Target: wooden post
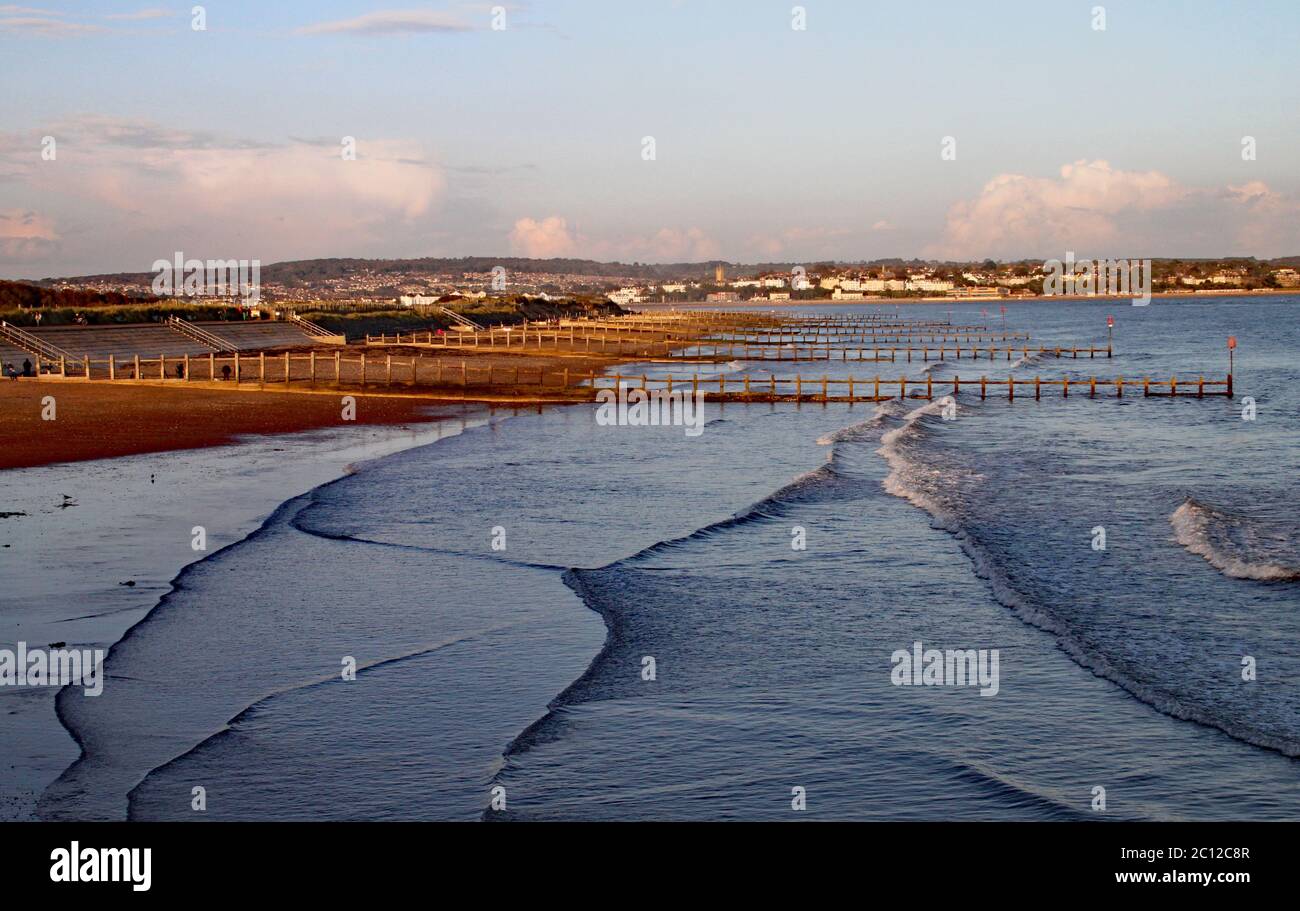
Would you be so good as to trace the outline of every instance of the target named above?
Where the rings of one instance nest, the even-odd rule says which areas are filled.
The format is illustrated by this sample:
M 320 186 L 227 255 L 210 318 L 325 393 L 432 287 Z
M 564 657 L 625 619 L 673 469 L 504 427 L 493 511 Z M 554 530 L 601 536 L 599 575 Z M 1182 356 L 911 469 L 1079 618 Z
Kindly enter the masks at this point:
M 190 377 L 190 358 L 188 354 L 184 354 L 183 357 L 183 374 L 182 379 L 188 381 Z
M 132 380 L 139 380 L 141 377 L 139 355 L 136 353 L 133 357 L 133 371 Z
M 234 380 L 237 385 L 240 381 L 241 373 L 241 363 L 240 354 L 237 350 L 234 354 Z
M 386 355 L 385 368 L 385 387 L 391 387 L 392 379 L 392 358 L 391 354 Z
M 166 381 L 165 356 L 166 355 L 160 354 L 160 364 L 159 371 L 160 369 L 159 377 L 160 381 Z
M 90 380 L 90 364 L 88 355 L 83 355 L 83 367 L 84 371 L 83 378 L 88 381 Z
M 873 395 L 874 399 L 879 400 L 880 396 L 880 378 L 877 374 L 874 379 L 874 391 Z
M 1068 399 L 1069 378 L 1067 377 L 1062 380 L 1063 388 L 1063 397 Z
M 215 353 L 210 352 L 208 356 L 209 362 L 209 381 L 215 381 Z
M 115 358 L 113 354 L 110 354 L 108 359 L 109 379 L 113 381 L 116 377 L 115 372 Z
M 1143 391 L 1144 397 L 1148 397 L 1150 394 L 1150 382 L 1149 377 L 1143 377 Z
M 291 357 L 289 352 L 285 352 L 284 358 L 285 374 L 285 383 L 287 389 L 290 385 L 291 373 Z
M 265 351 L 259 353 L 259 386 L 264 386 L 266 381 L 265 358 Z
M 802 387 L 801 375 L 797 374 L 796 377 L 796 402 L 801 401 L 801 385 Z
M 901 377 L 899 382 L 900 386 L 900 401 L 905 401 L 906 397 L 906 377 Z
M 360 356 L 360 384 L 363 389 L 366 383 L 367 366 L 366 359 L 366 355 L 363 351 Z
M 1118 377 L 1115 382 L 1116 390 L 1117 394 L 1117 398 L 1123 398 L 1123 377 Z
M 309 359 L 310 373 L 310 384 L 313 389 L 316 384 L 316 353 L 314 349 L 310 353 Z
M 1015 383 L 1014 378 L 1010 375 L 1008 375 L 1008 394 L 1009 401 L 1014 401 L 1014 393 Z
M 982 401 L 986 398 L 987 384 L 987 379 L 985 376 L 981 376 L 980 383 L 980 397 Z

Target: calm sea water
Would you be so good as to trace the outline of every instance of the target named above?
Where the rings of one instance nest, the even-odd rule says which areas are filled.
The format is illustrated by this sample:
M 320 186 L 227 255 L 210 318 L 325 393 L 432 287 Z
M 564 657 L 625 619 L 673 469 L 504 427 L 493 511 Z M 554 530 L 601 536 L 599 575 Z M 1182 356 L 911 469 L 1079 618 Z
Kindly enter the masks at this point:
M 691 439 L 679 428 L 600 428 L 591 406 L 516 415 L 388 458 L 285 504 L 256 534 L 187 570 L 155 610 L 111 651 L 103 696 L 60 695 L 60 714 L 85 753 L 42 798 L 41 813 L 57 818 L 223 819 L 1223 819 L 1300 818 L 1300 489 L 1299 299 L 1011 304 L 1008 327 L 1033 332 L 1035 344 L 1105 342 L 1105 314 L 1117 315 L 1114 360 L 768 365 L 779 373 L 988 377 L 1222 377 L 1228 335 L 1238 336 L 1237 400 L 1069 398 L 981 402 L 964 387 L 952 420 L 922 401 L 850 405 L 708 405 L 704 435 Z M 893 686 L 891 655 L 919 640 L 928 648 L 999 650 L 999 689 Z M 979 305 L 954 305 L 953 322 L 980 322 Z M 947 318 L 941 306 L 906 308 L 904 317 Z M 1256 399 L 1257 420 L 1242 420 L 1242 396 Z M 807 810 L 791 810 L 793 788 L 806 789 Z M 505 810 L 488 810 L 493 788 L 504 788 Z M 208 811 L 191 810 L 193 788 L 202 786 Z M 1092 809 L 1097 787 L 1106 789 L 1106 812 Z M 360 668 L 353 682 L 339 673 L 348 658 Z M 1242 680 L 1243 659 L 1253 659 L 1257 679 Z M 723 366 L 759 374 L 763 365 Z

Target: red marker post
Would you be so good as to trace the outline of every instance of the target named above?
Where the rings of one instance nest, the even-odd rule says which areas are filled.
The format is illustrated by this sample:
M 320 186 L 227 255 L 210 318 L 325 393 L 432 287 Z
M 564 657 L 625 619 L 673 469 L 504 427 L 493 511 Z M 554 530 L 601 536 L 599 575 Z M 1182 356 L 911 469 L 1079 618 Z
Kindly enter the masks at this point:
M 1114 315 L 1107 315 L 1108 339 L 1108 357 L 1113 356 L 1112 348 L 1113 346 L 1113 339 Z
M 1228 336 L 1228 346 L 1230 362 L 1229 373 L 1227 379 L 1227 394 L 1229 398 L 1233 397 L 1234 356 L 1237 345 L 1237 340 L 1235 336 Z

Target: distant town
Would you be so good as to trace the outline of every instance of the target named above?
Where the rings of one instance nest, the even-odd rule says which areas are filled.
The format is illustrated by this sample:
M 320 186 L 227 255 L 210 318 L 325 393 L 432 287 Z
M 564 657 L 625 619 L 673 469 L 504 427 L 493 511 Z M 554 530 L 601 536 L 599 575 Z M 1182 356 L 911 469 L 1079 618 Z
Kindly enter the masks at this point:
M 1031 298 L 1044 294 L 1045 264 L 1039 261 L 950 263 L 892 260 L 853 264 L 832 263 L 743 265 L 720 262 L 661 265 L 602 263 L 580 260 L 478 259 L 316 260 L 271 264 L 262 268 L 260 294 L 261 301 L 310 303 L 330 307 L 400 307 L 417 309 L 432 305 L 522 296 L 540 300 L 606 300 L 625 307 L 652 304 L 722 303 L 779 304 L 794 301 L 853 301 L 902 298 L 929 299 Z M 1152 260 L 1152 290 L 1158 294 L 1300 290 L 1300 256 L 1283 259 Z M 44 280 L 29 283 L 51 289 L 122 295 L 133 298 L 151 296 L 153 276 L 147 272 Z

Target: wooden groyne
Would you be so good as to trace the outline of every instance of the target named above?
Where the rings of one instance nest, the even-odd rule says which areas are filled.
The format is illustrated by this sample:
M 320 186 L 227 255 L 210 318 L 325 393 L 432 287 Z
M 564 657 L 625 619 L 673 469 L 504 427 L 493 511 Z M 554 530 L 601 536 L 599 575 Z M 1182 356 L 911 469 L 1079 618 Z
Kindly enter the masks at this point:
M 945 377 L 896 377 L 842 378 L 822 377 L 730 376 L 651 379 L 646 376 L 632 377 L 616 375 L 600 377 L 593 381 L 593 388 L 676 392 L 702 393 L 707 401 L 740 402 L 877 402 L 898 398 L 932 400 L 937 397 L 978 391 L 981 401 L 995 394 L 1010 401 L 1027 398 L 1041 400 L 1045 392 L 1096 398 L 1100 395 L 1120 398 L 1137 395 L 1144 397 L 1233 397 L 1232 375 L 1222 380 L 1207 380 L 1203 375 L 1191 380 L 1116 377 L 1112 379 L 1031 378 Z
M 548 367 L 523 368 L 473 364 L 464 359 L 452 364 L 433 358 L 358 355 L 352 358 L 337 350 L 328 355 L 292 353 L 168 358 L 94 361 L 84 359 L 77 374 L 47 374 L 41 378 L 75 381 L 138 382 L 190 385 L 214 383 L 259 387 L 340 389 L 403 389 L 435 395 L 453 389 L 466 399 L 472 386 L 499 394 L 552 395 L 563 393 L 567 399 L 592 399 L 599 389 L 639 389 L 702 393 L 707 400 L 742 402 L 837 402 L 882 401 L 893 398 L 928 399 L 947 394 L 978 393 L 981 400 L 995 395 L 1014 401 L 1019 398 L 1041 399 L 1045 393 L 1082 396 L 1216 397 L 1233 396 L 1232 375 L 1218 381 L 1199 374 L 1195 379 L 1112 378 L 972 377 L 846 377 L 721 375 L 702 377 L 698 374 L 655 378 Z
M 922 362 L 958 360 L 1013 360 L 1017 357 L 1066 358 L 1076 359 L 1080 358 L 1113 357 L 1112 347 L 1078 346 L 1018 346 L 988 347 L 970 346 L 934 347 L 890 346 L 863 348 L 851 348 L 780 346 L 753 346 L 746 344 L 699 344 L 687 349 L 672 351 L 666 356 L 671 360 L 697 360 L 708 361 L 731 360 L 788 362 L 805 361 L 830 361 L 851 362 L 874 361 L 897 362 L 901 359 L 909 363 L 915 359 Z
M 931 400 L 948 395 L 1000 399 L 1167 397 L 1200 399 L 1233 396 L 1232 367 L 1224 380 L 1198 375 L 1164 378 L 1014 376 L 1015 371 L 1033 370 L 1032 359 L 1114 358 L 1112 344 L 1028 345 L 1028 334 L 986 332 L 985 327 L 960 327 L 938 321 L 903 323 L 893 317 L 834 322 L 846 333 L 819 335 L 808 328 L 818 323 L 795 317 L 675 314 L 670 318 L 600 318 L 447 333 L 430 332 L 367 336 L 367 346 L 268 352 L 214 352 L 198 355 L 117 358 L 35 359 L 40 379 L 322 392 L 373 391 L 467 401 L 592 401 L 600 391 L 617 388 L 697 394 L 718 402 L 878 402 L 896 398 Z M 891 363 L 890 376 L 829 376 L 733 374 L 634 376 L 591 369 L 615 358 L 649 360 L 667 364 L 802 361 Z M 933 376 L 928 371 L 909 377 L 903 364 L 967 361 L 1012 362 L 1011 376 Z M 799 345 L 785 339 L 820 338 L 822 343 Z M 998 342 L 965 342 L 985 334 Z M 855 337 L 869 343 L 852 347 Z M 533 355 L 531 359 L 496 355 Z
M 772 346 L 807 345 L 819 347 L 835 345 L 866 344 L 878 345 L 887 344 L 964 344 L 1008 342 L 1025 342 L 1030 340 L 1030 335 L 1020 333 L 954 334 L 898 332 L 835 337 L 796 334 L 780 336 L 754 337 L 743 335 L 720 336 L 716 335 L 705 336 L 695 340 L 701 344 L 729 342 L 754 346 Z

